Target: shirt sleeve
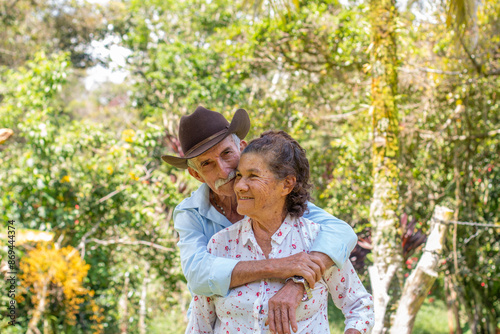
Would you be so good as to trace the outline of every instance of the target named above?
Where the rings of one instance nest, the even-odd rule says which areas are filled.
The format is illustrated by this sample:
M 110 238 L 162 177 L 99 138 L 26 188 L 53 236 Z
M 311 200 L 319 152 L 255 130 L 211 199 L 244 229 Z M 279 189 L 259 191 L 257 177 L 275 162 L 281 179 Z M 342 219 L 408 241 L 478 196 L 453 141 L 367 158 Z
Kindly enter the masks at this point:
M 332 267 L 325 273 L 324 278 L 329 291 L 335 304 L 343 313 L 345 317 L 345 330 L 353 328 L 363 333 L 370 333 L 374 325 L 374 318 L 373 299 L 371 295 L 367 292 L 356 273 L 350 261 L 347 261 L 342 269 Z
M 320 233 L 318 234 L 310 251 L 315 251 L 323 253 L 329 256 L 340 269 L 348 259 L 350 254 L 357 242 L 357 237 L 353 229 L 345 222 L 331 215 L 325 211 L 309 202 L 308 203 L 308 212 L 303 216 L 306 218 L 321 225 Z
M 228 294 L 230 285 L 232 272 L 238 261 L 233 259 L 218 257 L 211 254 L 207 251 L 207 246 L 209 239 L 204 232 L 204 220 L 195 210 L 175 210 L 174 215 L 174 225 L 176 230 L 179 234 L 179 239 L 178 246 L 180 250 L 181 265 L 190 290 L 194 294 L 208 296 L 216 295 L 225 296 Z
M 185 334 L 199 334 L 197 333 L 209 334 L 214 333 L 214 329 L 216 318 L 215 306 L 213 301 L 210 297 L 202 296 L 195 295 L 193 298 L 191 315 L 190 316 L 188 325 L 186 329 Z

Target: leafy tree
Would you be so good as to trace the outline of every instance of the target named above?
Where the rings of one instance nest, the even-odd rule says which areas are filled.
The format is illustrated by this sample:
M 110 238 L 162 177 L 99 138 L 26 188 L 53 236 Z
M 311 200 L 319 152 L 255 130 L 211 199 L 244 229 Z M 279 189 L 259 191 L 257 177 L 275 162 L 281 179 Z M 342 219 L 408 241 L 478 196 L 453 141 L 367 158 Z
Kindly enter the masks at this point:
M 107 33 L 107 26 L 104 15 L 110 16 L 108 12 L 104 13 L 104 8 L 98 5 L 71 0 L 54 2 L 42 0 L 18 0 L 14 1 L 3 1 L 0 5 L 0 65 L 12 68 L 23 65 L 35 52 L 70 52 L 71 60 L 76 67 L 85 67 L 94 62 L 88 50 L 88 46 L 92 40 L 102 38 Z
M 59 248 L 73 247 L 90 267 L 81 286 L 94 292 L 95 307 L 102 308 L 104 332 L 131 331 L 144 332 L 151 320 L 169 313 L 173 305 L 184 305 L 177 292 L 182 281 L 171 220 L 172 209 L 197 185 L 187 174 L 160 163 L 159 156 L 165 151 L 181 153 L 176 133 L 178 118 L 201 104 L 230 116 L 238 106 L 249 110 L 252 121 L 249 139 L 272 127 L 289 131 L 308 150 L 316 203 L 352 224 L 359 234 L 361 245 L 352 256 L 362 275 L 374 260 L 370 210 L 374 188 L 382 184 L 373 177 L 372 169 L 385 167 L 377 162 L 397 162 L 397 184 L 390 189 L 400 194 L 390 222 L 401 226 L 393 246 L 402 252 L 395 292 L 423 255 L 421 245 L 430 229 L 428 222 L 436 206 L 443 205 L 455 209 L 454 220 L 493 224 L 498 221 L 498 85 L 498 3 L 490 0 L 479 6 L 475 28 L 458 33 L 446 27 L 441 6 L 431 21 L 417 19 L 412 11 L 399 11 L 396 21 L 398 86 L 372 87 L 372 80 L 381 78 L 382 61 L 370 56 L 378 50 L 372 42 L 371 7 L 366 4 L 343 6 L 334 1 L 308 1 L 278 17 L 279 6 L 253 13 L 233 2 L 192 0 L 185 2 L 134 1 L 110 4 L 95 15 L 104 17 L 102 34 L 110 34 L 133 52 L 128 59 L 132 85 L 106 86 L 90 95 L 80 93 L 75 67 L 80 67 L 73 46 L 61 46 L 68 54 L 52 54 L 56 47 L 50 43 L 32 44 L 47 52 L 5 60 L 2 75 L 0 111 L 1 129 L 0 160 L 8 168 L 0 170 L 2 193 L 0 200 L 3 219 L 16 219 L 20 227 L 48 234 Z M 451 312 L 455 309 L 457 327 L 490 334 L 499 318 L 498 289 L 498 228 L 452 224 L 440 268 L 443 272 L 432 294 L 448 301 Z M 378 122 L 382 104 L 369 108 L 378 93 L 398 92 L 388 105 L 394 126 L 387 133 L 393 144 L 382 160 L 373 160 L 373 116 Z M 77 313 L 75 325 L 69 326 L 61 318 L 48 320 L 52 315 L 43 312 L 44 321 L 54 323 L 54 331 L 88 332 L 95 321 L 89 318 L 85 301 Z M 20 261 L 28 260 L 31 244 L 18 247 Z M 20 314 L 31 314 L 34 309 L 29 298 L 22 302 Z M 20 328 L 2 327 L 1 331 L 26 331 Z M 8 47 L 24 47 L 5 38 Z M 385 60 L 390 64 L 395 58 L 394 49 Z M 1 33 L 14 35 L 13 24 Z M 453 306 L 453 292 L 461 305 Z M 54 316 L 64 310 L 51 308 Z M 13 16 L 22 23 L 22 14 Z M 56 36 L 49 28 L 46 36 Z
M 71 121 L 69 112 L 61 105 L 58 93 L 63 86 L 69 64 L 64 55 L 48 58 L 40 54 L 36 60 L 27 64 L 28 70 L 24 68 L 10 72 L 8 85 L 4 87 L 5 97 L 0 110 L 1 115 L 15 131 L 15 140 L 9 140 L 1 152 L 2 162 L 15 167 L 1 170 L 4 190 L 1 197 L 3 219 L 14 219 L 21 223 L 21 227 L 53 232 L 54 238 L 61 247 L 71 246 L 80 252 L 90 266 L 88 273 L 89 289 L 95 291 L 97 306 L 104 308 L 106 330 L 113 332 L 119 320 L 116 310 L 118 298 L 116 289 L 122 282 L 114 278 L 128 270 L 131 275 L 131 286 L 141 288 L 144 263 L 150 267 L 149 275 L 161 281 L 167 290 L 173 291 L 180 275 L 170 220 L 173 208 L 180 200 L 177 177 L 166 171 L 157 171 L 163 132 L 161 128 L 149 123 L 117 133 L 87 121 Z M 91 325 L 90 318 L 79 317 L 75 327 L 85 332 Z M 60 329 L 64 327 L 64 319 L 59 317 L 54 326 Z M 138 297 L 129 302 L 139 303 Z M 27 315 L 31 306 L 25 305 Z
M 94 333 L 101 333 L 103 328 L 99 323 L 103 317 L 99 314 L 100 310 L 92 299 L 94 292 L 84 287 L 83 282 L 90 267 L 80 258 L 80 254 L 70 246 L 58 250 L 53 244 L 40 246 L 33 250 L 29 251 L 20 264 L 20 269 L 22 273 L 19 277 L 22 286 L 31 296 L 30 301 L 32 305 L 33 312 L 30 317 L 27 333 L 34 333 L 40 319 L 46 318 L 49 313 L 53 319 L 62 318 L 66 326 L 74 326 L 76 322 L 76 316 L 80 312 L 80 305 L 87 299 L 89 303 L 89 311 L 94 314 L 90 317 L 94 321 L 92 328 Z

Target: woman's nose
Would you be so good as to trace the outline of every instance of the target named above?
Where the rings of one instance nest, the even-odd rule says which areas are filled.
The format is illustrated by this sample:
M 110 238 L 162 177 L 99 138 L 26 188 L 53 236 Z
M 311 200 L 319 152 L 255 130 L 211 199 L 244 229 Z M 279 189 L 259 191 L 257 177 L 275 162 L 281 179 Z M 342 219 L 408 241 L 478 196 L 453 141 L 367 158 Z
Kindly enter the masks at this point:
M 237 192 L 242 192 L 248 189 L 247 188 L 246 182 L 244 182 L 243 178 L 239 177 L 237 177 L 235 181 L 234 187 L 234 191 Z

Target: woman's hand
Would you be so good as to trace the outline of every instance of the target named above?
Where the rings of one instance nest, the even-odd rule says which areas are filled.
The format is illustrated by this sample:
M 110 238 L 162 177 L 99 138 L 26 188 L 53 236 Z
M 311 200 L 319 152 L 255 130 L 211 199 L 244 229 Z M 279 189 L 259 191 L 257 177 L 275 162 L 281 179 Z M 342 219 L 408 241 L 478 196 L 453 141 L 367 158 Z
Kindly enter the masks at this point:
M 291 334 L 290 327 L 295 332 L 297 331 L 296 312 L 297 307 L 300 305 L 304 292 L 304 288 L 303 284 L 295 283 L 292 281 L 288 281 L 283 288 L 282 288 L 269 300 L 268 305 L 269 310 L 267 324 L 272 333 L 285 334 Z
M 283 288 L 279 291 L 270 299 L 268 304 L 269 310 L 267 325 L 272 333 L 285 334 L 291 334 L 290 327 L 294 333 L 297 331 L 296 310 L 300 304 L 304 293 L 304 284 L 296 283 L 292 281 L 288 281 Z M 276 259 L 275 267 L 278 278 L 285 279 L 294 276 L 301 276 L 305 278 L 311 288 L 314 288 L 314 284 L 321 279 L 326 269 L 323 258 L 321 253 L 315 254 L 310 254 L 301 252 L 284 258 Z
M 358 330 L 351 328 L 347 330 L 344 334 L 361 334 Z

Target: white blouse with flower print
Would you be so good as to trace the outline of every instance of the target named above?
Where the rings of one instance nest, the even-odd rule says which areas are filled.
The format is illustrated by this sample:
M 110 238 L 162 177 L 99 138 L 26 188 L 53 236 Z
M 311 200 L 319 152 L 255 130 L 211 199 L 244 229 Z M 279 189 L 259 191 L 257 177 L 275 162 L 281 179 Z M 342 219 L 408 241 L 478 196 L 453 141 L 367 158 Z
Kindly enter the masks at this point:
M 215 296 L 209 297 L 195 295 L 190 318 L 186 333 L 268 333 L 270 329 L 266 325 L 269 299 L 283 287 L 285 281 L 278 279 L 265 279 L 231 289 L 226 297 Z M 313 290 L 313 298 L 300 304 L 296 312 L 298 333 L 307 334 L 330 333 L 327 315 L 328 293 L 330 293 L 335 304 L 345 315 L 345 329 L 354 328 L 363 333 L 369 333 L 373 327 L 374 319 L 372 295 L 368 294 L 357 275 L 350 261 L 347 261 L 342 270 L 334 266 L 328 269 Z M 207 246 L 209 252 L 217 256 L 243 260 L 263 260 L 265 257 L 256 240 L 253 232 L 250 218 L 246 217 L 240 221 L 214 235 Z M 292 218 L 288 216 L 272 237 L 272 249 L 268 258 L 283 258 L 310 249 L 320 230 L 320 225 L 303 218 Z

